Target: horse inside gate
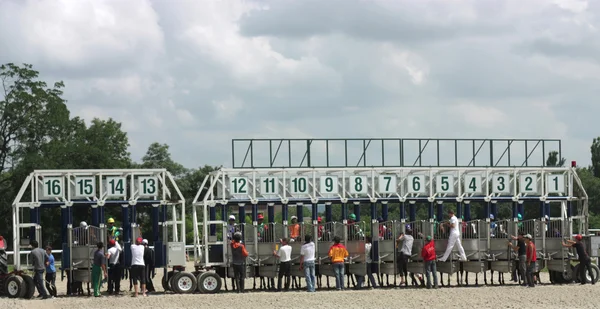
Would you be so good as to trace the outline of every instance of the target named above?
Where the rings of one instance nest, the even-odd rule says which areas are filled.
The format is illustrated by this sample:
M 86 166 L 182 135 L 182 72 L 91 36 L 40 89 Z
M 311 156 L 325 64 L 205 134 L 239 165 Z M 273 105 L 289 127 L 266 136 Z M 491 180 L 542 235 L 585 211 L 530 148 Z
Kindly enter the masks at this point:
M 382 286 L 383 276 L 384 274 L 386 277 L 387 285 L 390 286 L 389 277 L 391 274 L 396 279 L 396 241 L 395 235 L 397 235 L 395 222 L 393 221 L 378 222 L 378 250 L 377 254 L 379 258 L 378 277 L 379 285 Z
M 424 274 L 424 265 L 422 257 L 420 253 L 424 245 L 424 237 L 434 235 L 433 230 L 433 224 L 424 220 L 418 220 L 420 221 L 406 222 L 399 222 L 397 230 L 398 234 L 405 233 L 405 231 L 410 229 L 412 232 L 414 240 L 410 258 L 407 264 L 407 271 L 410 275 L 413 286 L 424 286 L 424 282 L 422 277 L 420 277 L 418 282 L 414 274 L 420 275 Z M 402 275 L 399 258 L 397 256 L 396 261 L 397 261 L 396 268 L 398 272 Z M 397 253 L 398 255 L 403 243 L 398 243 Z M 408 278 L 405 277 L 405 285 L 408 286 Z
M 75 294 L 76 294 L 74 290 L 80 289 L 79 294 L 83 293 L 82 287 L 78 287 L 78 283 L 87 283 L 87 288 L 88 296 L 92 295 L 91 294 L 90 284 L 92 281 L 91 271 L 92 273 L 93 257 L 94 253 L 97 249 L 97 243 L 106 240 L 106 234 L 105 230 L 99 227 L 91 226 L 83 226 L 81 227 L 73 228 L 69 229 L 70 259 L 68 266 L 68 285 L 70 285 L 68 290 Z
M 345 243 L 344 237 L 345 231 L 345 226 L 339 222 L 328 222 L 323 224 L 319 224 L 319 231 L 323 230 L 321 238 L 317 243 L 317 264 L 318 272 L 316 275 L 319 281 L 319 277 L 324 276 L 326 277 L 327 288 L 331 288 L 329 279 L 332 277 L 335 278 L 335 274 L 328 255 L 334 237 L 340 237 L 343 243 Z
M 344 227 L 346 231 L 346 246 L 349 255 L 348 262 L 346 265 L 347 283 L 347 287 L 350 288 L 350 282 L 352 282 L 352 286 L 356 287 L 356 277 L 366 275 L 366 266 L 365 243 L 365 222 L 353 222 L 344 224 Z
M 494 272 L 498 272 L 498 280 L 499 284 L 505 284 L 504 275 L 506 273 L 512 273 L 514 261 L 514 256 L 508 244 L 511 235 L 512 236 L 517 235 L 516 223 L 511 219 L 504 219 L 490 222 L 489 224 L 486 222 L 482 222 L 482 226 L 480 229 L 482 234 L 481 237 L 489 237 L 488 267 L 491 272 L 490 283 L 494 285 Z M 487 285 L 487 274 L 484 272 L 484 281 Z

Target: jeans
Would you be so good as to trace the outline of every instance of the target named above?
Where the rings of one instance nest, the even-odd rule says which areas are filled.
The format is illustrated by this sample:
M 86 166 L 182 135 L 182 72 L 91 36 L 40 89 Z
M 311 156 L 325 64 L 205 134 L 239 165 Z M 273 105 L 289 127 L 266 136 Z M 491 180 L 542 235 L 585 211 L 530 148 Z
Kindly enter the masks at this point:
M 34 278 L 34 282 L 38 292 L 42 297 L 47 298 L 48 294 L 45 288 L 43 283 L 44 281 L 44 270 L 35 270 Z
M 345 269 L 345 265 L 342 261 L 342 263 L 333 263 L 332 266 L 333 267 L 336 280 L 336 290 L 340 290 L 344 289 L 344 281 Z
M 578 270 L 579 272 L 579 276 L 581 284 L 585 284 L 587 283 L 587 279 L 585 273 L 587 269 L 587 271 L 591 279 L 591 283 L 594 284 L 594 275 L 592 271 L 591 264 L 591 260 L 592 259 L 588 258 L 586 260 L 582 261 L 580 261 Z
M 526 260 L 527 260 L 526 255 L 522 255 L 520 256 L 519 257 L 519 271 L 521 276 L 521 280 L 524 281 L 524 285 L 526 280 L 527 267 Z
M 282 289 L 282 280 L 284 276 L 285 278 L 285 291 L 289 290 L 290 285 L 291 281 L 291 262 L 289 261 L 287 262 L 281 262 L 279 266 L 278 278 L 277 289 L 280 290 Z
M 307 291 L 311 292 L 315 292 L 316 281 L 315 274 L 315 261 L 307 261 L 303 263 L 303 265 L 307 287 Z
M 535 285 L 533 274 L 535 270 L 535 262 L 531 262 L 527 267 L 526 274 L 526 284 L 531 287 L 534 287 Z
M 100 284 L 102 280 L 102 269 L 101 267 L 97 265 L 93 265 L 92 270 L 92 284 L 94 292 L 94 296 L 96 297 L 100 296 Z
M 47 272 L 45 276 L 46 284 L 45 282 L 46 289 L 50 295 L 55 297 L 57 296 L 56 281 L 56 272 Z
M 435 288 L 438 288 L 437 271 L 436 266 L 436 262 L 437 261 L 434 260 L 430 261 L 424 261 L 424 272 L 426 277 L 427 287 L 429 290 L 431 287 L 431 280 L 430 275 L 434 276 L 433 277 L 434 285 Z

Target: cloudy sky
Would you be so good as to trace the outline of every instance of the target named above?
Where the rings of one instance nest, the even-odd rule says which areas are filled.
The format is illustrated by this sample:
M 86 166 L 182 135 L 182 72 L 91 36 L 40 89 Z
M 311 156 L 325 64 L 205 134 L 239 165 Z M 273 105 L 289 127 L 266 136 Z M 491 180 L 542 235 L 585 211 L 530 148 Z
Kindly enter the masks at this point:
M 111 117 L 122 122 L 129 135 L 133 157 L 139 159 L 153 140 L 170 144 L 174 159 L 189 167 L 210 164 L 231 165 L 231 138 L 380 137 L 513 138 L 561 138 L 566 159 L 588 164 L 591 140 L 600 134 L 598 97 L 600 93 L 600 1 L 562 0 L 382 1 L 326 0 L 220 1 L 146 0 L 108 1 L 90 0 L 34 1 L 0 0 L 0 62 L 24 62 L 33 64 L 47 81 L 65 80 L 66 96 L 71 112 L 86 119 Z

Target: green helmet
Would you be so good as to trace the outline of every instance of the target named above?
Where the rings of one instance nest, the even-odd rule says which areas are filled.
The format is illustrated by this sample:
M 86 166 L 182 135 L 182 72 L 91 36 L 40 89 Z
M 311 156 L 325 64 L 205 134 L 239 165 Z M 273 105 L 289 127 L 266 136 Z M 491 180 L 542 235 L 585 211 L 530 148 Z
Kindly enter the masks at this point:
M 350 214 L 349 217 L 349 219 L 354 220 L 356 220 L 356 215 L 354 214 Z

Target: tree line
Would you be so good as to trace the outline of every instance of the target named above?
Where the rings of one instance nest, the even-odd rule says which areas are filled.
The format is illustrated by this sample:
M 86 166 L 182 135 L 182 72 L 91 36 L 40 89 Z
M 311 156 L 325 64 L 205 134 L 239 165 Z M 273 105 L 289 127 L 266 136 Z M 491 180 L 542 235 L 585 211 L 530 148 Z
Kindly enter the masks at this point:
M 196 194 L 204 176 L 220 167 L 206 165 L 188 168 L 172 160 L 168 144 L 151 143 L 141 162 L 135 162 L 128 151 L 129 139 L 121 124 L 113 119 L 93 119 L 88 125 L 79 117 L 72 117 L 63 96 L 65 86 L 62 81 L 49 85 L 40 79 L 39 74 L 30 64 L 0 64 L 0 81 L 2 85 L 0 96 L 0 234 L 12 240 L 12 203 L 26 177 L 35 169 L 103 169 L 126 168 L 165 168 L 173 174 L 184 196 L 189 200 Z M 600 137 L 592 141 L 591 152 L 592 166 L 578 168 L 578 173 L 590 198 L 590 227 L 600 228 Z M 54 222 L 60 222 L 60 209 L 45 209 L 42 216 L 43 238 L 44 244 L 48 243 L 60 247 L 60 227 Z M 74 207 L 74 223 L 91 217 L 89 209 Z M 565 158 L 558 158 L 558 153 L 549 153 L 547 166 L 564 166 Z M 149 216 L 145 210 L 138 210 L 144 233 L 149 232 Z M 118 222 L 121 217 L 120 209 L 106 208 L 106 218 L 113 216 Z M 192 241 L 192 217 L 187 215 L 187 240 Z M 399 206 L 390 203 L 390 218 L 399 218 Z M 361 221 L 370 222 L 370 210 L 362 206 Z M 499 205 L 499 216 L 510 215 L 510 205 Z M 334 206 L 333 215 L 335 219 L 341 219 L 341 210 Z M 418 207 L 418 218 L 426 215 L 425 207 Z M 473 205 L 473 213 L 476 217 L 481 211 L 481 206 Z M 292 206 L 289 211 L 289 216 L 297 214 Z M 277 213 L 275 218 L 281 220 L 281 214 Z M 308 209 L 304 209 L 305 215 L 309 214 Z M 350 206 L 349 213 L 354 212 Z

